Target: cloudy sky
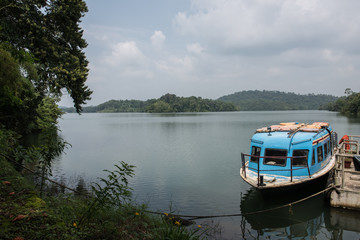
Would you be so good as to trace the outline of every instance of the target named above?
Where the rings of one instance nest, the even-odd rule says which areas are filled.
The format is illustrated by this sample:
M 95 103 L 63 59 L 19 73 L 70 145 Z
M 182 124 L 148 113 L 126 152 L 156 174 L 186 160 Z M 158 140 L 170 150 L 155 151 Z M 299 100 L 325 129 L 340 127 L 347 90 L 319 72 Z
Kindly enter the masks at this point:
M 87 84 L 94 92 L 88 105 L 96 105 L 109 100 L 132 99 L 145 100 L 159 97 L 166 93 L 172 93 L 183 97 L 194 96 L 215 99 L 225 95 L 244 90 L 275 90 L 305 94 L 312 93 L 330 94 L 338 96 L 344 95 L 345 88 L 350 88 L 354 91 L 360 92 L 360 0 L 168 0 L 86 0 L 89 11 L 82 20 L 85 38 L 89 45 L 85 50 L 88 59 L 90 72 Z M 70 101 L 65 97 L 61 104 L 70 106 Z

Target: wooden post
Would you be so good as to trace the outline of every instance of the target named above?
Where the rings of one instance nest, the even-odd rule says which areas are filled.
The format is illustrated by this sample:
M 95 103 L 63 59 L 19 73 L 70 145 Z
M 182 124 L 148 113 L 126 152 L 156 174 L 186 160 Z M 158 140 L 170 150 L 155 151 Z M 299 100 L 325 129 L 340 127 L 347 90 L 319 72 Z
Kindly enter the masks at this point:
M 242 167 L 244 174 L 245 179 L 246 177 L 246 166 L 245 157 L 243 153 L 241 153 L 242 163 Z
M 344 184 L 345 176 L 344 177 L 345 172 L 344 171 L 345 157 L 341 156 L 341 166 L 342 164 L 341 168 L 342 174 L 342 179 L 341 188 L 344 188 Z

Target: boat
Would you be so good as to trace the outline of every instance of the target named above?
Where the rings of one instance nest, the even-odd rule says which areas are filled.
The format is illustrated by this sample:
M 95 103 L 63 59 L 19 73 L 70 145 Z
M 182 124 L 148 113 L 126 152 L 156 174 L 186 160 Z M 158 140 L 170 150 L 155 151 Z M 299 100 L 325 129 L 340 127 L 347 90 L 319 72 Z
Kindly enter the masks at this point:
M 327 181 L 329 173 L 333 172 L 335 164 L 335 151 L 337 147 L 337 135 L 328 122 L 315 122 L 311 124 L 292 122 L 287 122 L 257 129 L 251 139 L 250 150 L 250 154 L 241 153 L 242 163 L 240 170 L 240 175 L 243 180 L 266 195 L 273 193 L 277 195 L 282 192 L 286 192 L 300 188 L 314 187 L 317 183 L 321 185 Z

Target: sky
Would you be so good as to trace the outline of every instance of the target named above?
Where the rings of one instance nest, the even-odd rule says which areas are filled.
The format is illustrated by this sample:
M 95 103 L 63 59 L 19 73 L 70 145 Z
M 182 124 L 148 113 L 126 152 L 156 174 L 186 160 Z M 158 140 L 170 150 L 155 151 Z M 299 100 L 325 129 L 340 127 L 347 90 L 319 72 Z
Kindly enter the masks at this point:
M 84 50 L 89 61 L 89 73 L 87 84 L 93 92 L 92 98 L 86 105 L 97 105 L 112 99 L 119 100 L 131 99 L 142 100 L 158 98 L 167 93 L 171 93 L 184 97 L 194 96 L 213 99 L 244 90 L 273 90 L 303 94 L 329 94 L 343 97 L 345 88 L 350 88 L 356 92 L 360 92 L 360 0 L 162 0 L 85 0 L 89 10 L 83 18 L 81 24 L 88 47 Z M 72 106 L 70 98 L 65 95 L 59 105 Z

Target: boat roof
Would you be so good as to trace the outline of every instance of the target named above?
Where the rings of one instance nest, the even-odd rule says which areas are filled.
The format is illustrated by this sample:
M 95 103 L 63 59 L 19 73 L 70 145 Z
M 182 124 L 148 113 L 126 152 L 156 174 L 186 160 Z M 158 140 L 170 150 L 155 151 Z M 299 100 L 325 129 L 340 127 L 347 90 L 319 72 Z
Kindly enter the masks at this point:
M 327 128 L 331 131 L 329 124 L 324 122 L 315 122 L 311 124 L 300 123 L 294 122 L 289 123 L 281 123 L 278 125 L 274 125 L 267 127 L 257 129 L 254 135 L 251 140 L 254 143 L 263 144 L 268 148 L 288 148 L 290 144 L 294 145 L 308 142 L 312 144 L 315 139 L 321 138 L 329 133 L 324 129 Z
M 279 131 L 287 132 L 292 131 L 313 132 L 317 132 L 321 129 L 325 127 L 329 127 L 329 123 L 325 122 L 315 122 L 311 124 L 302 123 L 296 122 L 288 122 L 284 123 L 280 123 L 279 125 L 272 125 L 268 127 L 264 127 L 256 130 L 257 134 L 259 132 L 267 132 L 272 131 L 270 132 Z

